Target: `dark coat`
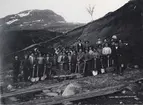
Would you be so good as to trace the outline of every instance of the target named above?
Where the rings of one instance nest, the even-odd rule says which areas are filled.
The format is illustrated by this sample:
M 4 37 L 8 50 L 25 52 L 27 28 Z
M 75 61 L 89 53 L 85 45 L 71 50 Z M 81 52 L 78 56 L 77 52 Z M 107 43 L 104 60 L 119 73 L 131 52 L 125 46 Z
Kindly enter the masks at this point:
M 24 69 L 26 69 L 30 67 L 30 63 L 29 59 L 24 59 L 22 63 Z
M 21 64 L 20 60 L 14 60 L 14 61 L 13 65 L 14 69 L 15 72 L 19 71 L 20 67 L 20 62 Z
M 76 63 L 77 61 L 77 55 L 75 54 L 76 55 L 72 55 L 71 58 L 71 63 Z

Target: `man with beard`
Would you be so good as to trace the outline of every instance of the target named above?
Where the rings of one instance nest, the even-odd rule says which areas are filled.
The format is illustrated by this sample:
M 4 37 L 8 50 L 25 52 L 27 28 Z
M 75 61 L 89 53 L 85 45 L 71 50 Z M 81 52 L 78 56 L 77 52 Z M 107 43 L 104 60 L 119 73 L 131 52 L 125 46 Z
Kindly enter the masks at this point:
M 13 74 L 13 78 L 14 82 L 18 82 L 18 77 L 20 70 L 20 63 L 21 63 L 18 57 L 19 56 L 15 56 L 14 62 L 13 65 L 14 70 Z

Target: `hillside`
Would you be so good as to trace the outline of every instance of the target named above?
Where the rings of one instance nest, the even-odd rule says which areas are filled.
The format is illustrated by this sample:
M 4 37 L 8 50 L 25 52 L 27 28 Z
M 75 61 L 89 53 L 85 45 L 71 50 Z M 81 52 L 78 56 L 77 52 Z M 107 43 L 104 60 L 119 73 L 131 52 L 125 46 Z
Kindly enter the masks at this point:
M 121 39 L 129 43 L 129 47 L 127 51 L 127 54 L 129 58 L 132 58 L 131 62 L 132 61 L 137 62 L 137 61 L 139 62 L 143 60 L 143 46 L 140 45 L 143 45 L 143 1 L 139 0 L 131 0 L 122 7 L 115 11 L 109 13 L 103 17 L 99 19 L 89 23 L 81 27 L 67 33 L 67 38 L 64 40 L 69 40 L 70 38 L 70 43 L 65 43 L 68 41 L 63 41 L 66 42 L 62 45 L 65 45 L 73 43 L 73 44 L 76 42 L 75 39 L 80 39 L 84 41 L 85 40 L 89 40 L 91 44 L 95 45 L 96 42 L 98 38 L 104 39 L 105 38 L 111 38 L 113 34 L 114 35 L 117 35 L 119 39 Z
M 85 40 L 89 40 L 91 44 L 95 44 L 98 38 L 104 39 L 105 38 L 111 38 L 113 34 L 114 35 L 117 35 L 119 39 L 121 39 L 129 43 L 129 47 L 126 52 L 127 57 L 130 59 L 130 62 L 135 62 L 133 63 L 142 62 L 143 60 L 143 54 L 142 56 L 143 50 L 143 46 L 139 46 L 143 44 L 143 35 L 142 37 L 143 29 L 143 24 L 142 26 L 143 20 L 143 1 L 139 0 L 131 0 L 123 6 L 117 10 L 113 12 L 111 12 L 107 14 L 103 17 L 97 20 L 91 22 L 85 25 L 78 25 L 78 28 L 70 28 L 70 30 L 66 31 L 62 31 L 62 35 L 64 35 L 65 36 L 60 38 L 53 40 L 55 41 L 50 42 L 51 45 L 57 45 L 61 44 L 64 46 L 66 46 L 71 45 L 75 43 L 77 39 Z M 49 44 L 50 43 L 46 44 L 49 45 Z

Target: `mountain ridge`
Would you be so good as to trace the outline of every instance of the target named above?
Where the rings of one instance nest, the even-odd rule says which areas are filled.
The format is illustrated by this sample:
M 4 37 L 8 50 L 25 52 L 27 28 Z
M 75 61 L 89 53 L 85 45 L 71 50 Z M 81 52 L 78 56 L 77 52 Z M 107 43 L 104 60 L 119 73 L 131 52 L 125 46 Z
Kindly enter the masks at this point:
M 6 16 L 5 17 L 0 19 L 0 28 L 2 28 L 4 30 L 26 30 L 30 29 L 28 30 L 43 29 L 49 29 L 50 31 L 54 31 L 65 32 L 79 26 L 84 25 L 79 23 L 77 24 L 73 23 L 69 23 L 65 21 L 65 19 L 61 16 L 57 14 L 51 10 L 45 9 L 47 10 L 42 10 L 34 9 L 32 10 L 27 10 L 20 12 L 19 13 Z

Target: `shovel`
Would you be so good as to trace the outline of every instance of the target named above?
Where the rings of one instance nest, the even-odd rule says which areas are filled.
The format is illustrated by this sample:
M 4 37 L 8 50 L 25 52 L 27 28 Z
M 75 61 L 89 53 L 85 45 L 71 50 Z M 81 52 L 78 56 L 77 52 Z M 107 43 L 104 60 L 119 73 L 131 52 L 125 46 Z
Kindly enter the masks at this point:
M 39 71 L 39 66 L 37 66 L 37 77 L 35 78 L 37 83 L 38 80 L 39 82 L 39 76 L 38 78 L 39 73 L 38 75 Z
M 44 67 L 43 77 L 42 75 L 41 80 L 45 80 L 47 78 L 46 71 L 46 64 Z
M 35 64 L 33 67 L 32 75 L 31 82 L 35 82 L 37 80 L 34 78 L 35 70 Z
M 93 76 L 94 76 L 98 75 L 98 71 L 92 71 Z
M 101 69 L 101 73 L 105 73 L 105 70 L 103 66 L 102 59 L 101 60 L 101 64 L 102 68 Z
M 69 70 L 71 74 L 71 62 L 69 62 Z
M 96 69 L 96 58 L 94 58 L 94 62 L 95 60 L 94 65 L 94 69 Z
M 110 67 L 110 64 L 109 55 L 107 56 L 108 58 L 107 57 L 108 60 L 108 67 Z

